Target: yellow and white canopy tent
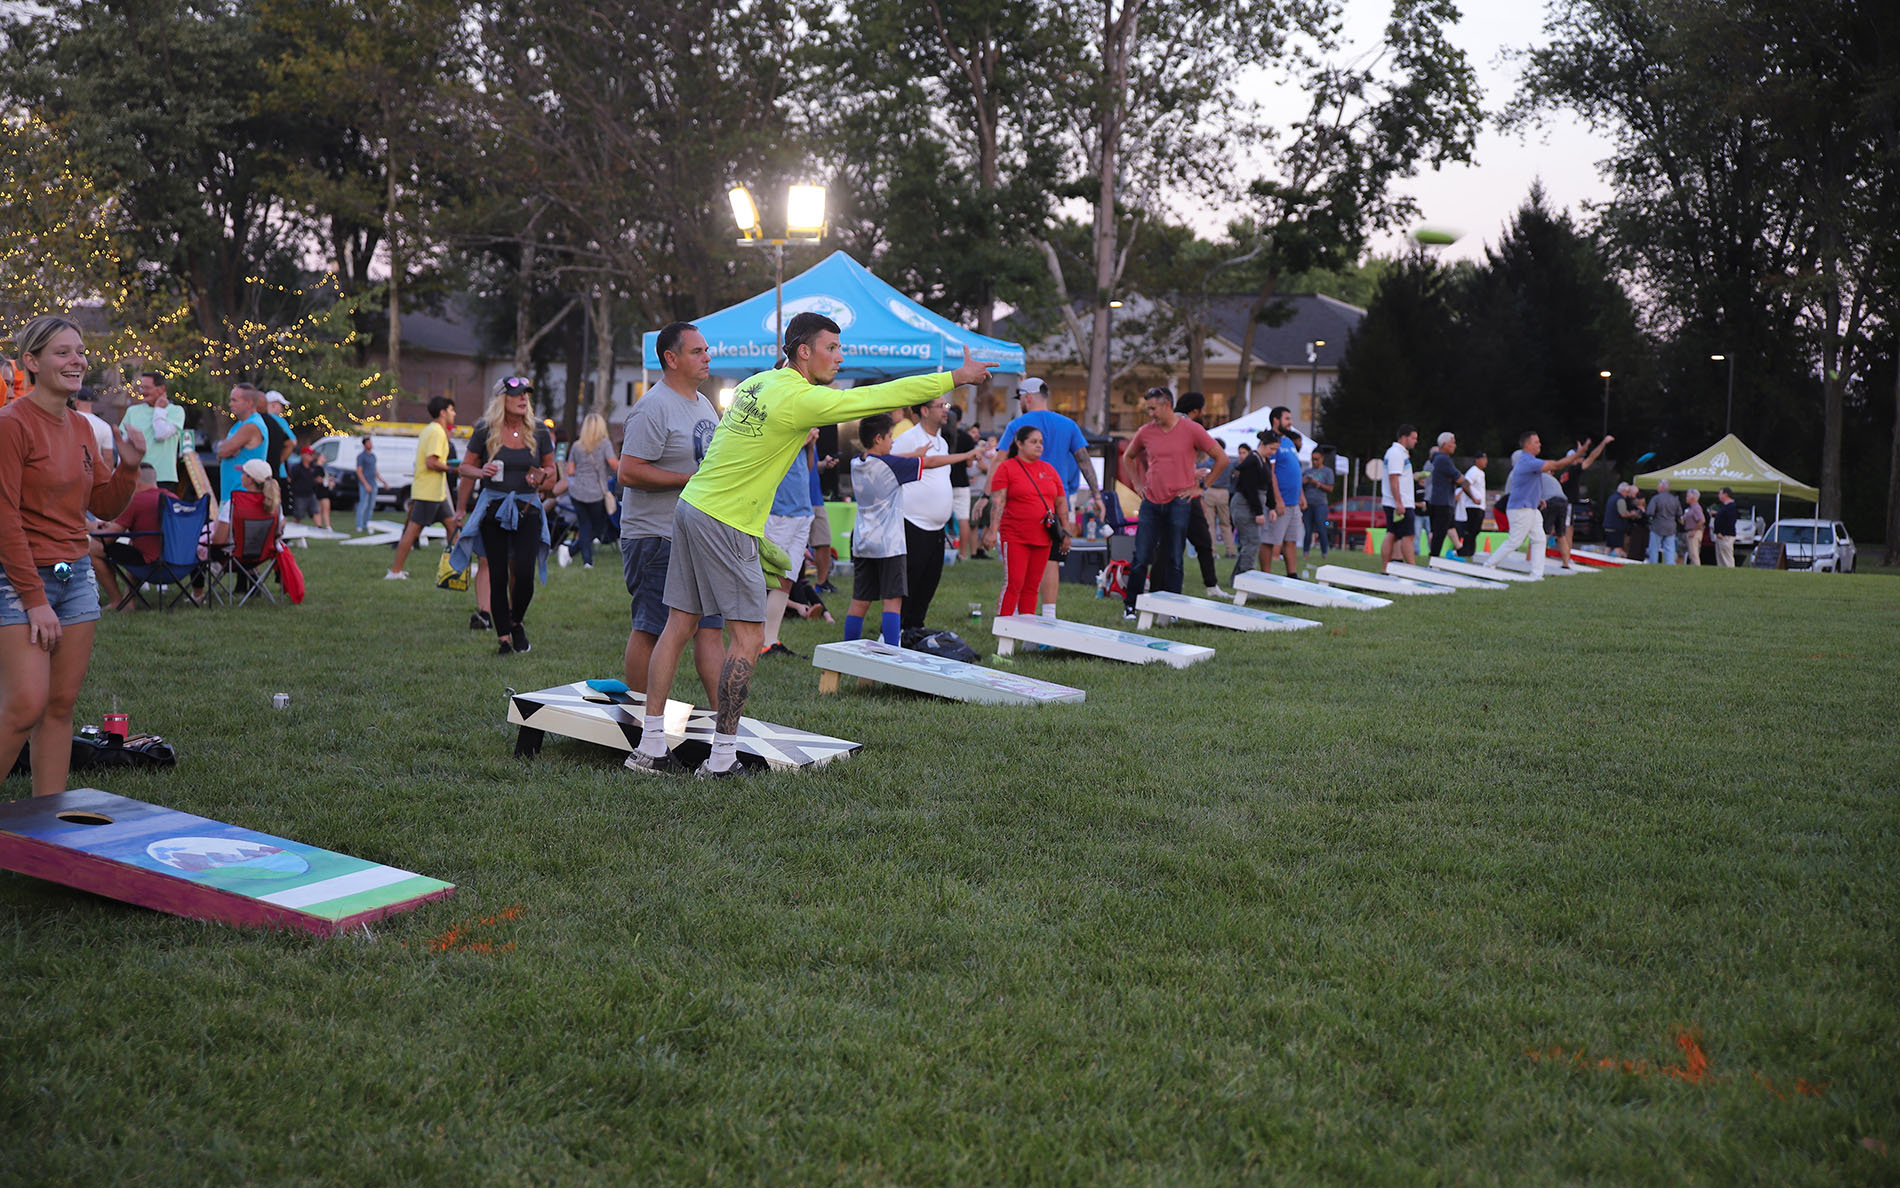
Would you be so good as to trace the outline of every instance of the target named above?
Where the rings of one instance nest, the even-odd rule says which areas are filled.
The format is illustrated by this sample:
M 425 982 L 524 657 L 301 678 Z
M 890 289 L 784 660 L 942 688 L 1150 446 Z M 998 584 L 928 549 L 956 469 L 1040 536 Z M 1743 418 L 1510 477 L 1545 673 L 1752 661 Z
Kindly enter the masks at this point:
M 1668 480 L 1673 490 L 1679 492 L 1688 487 L 1727 487 L 1736 494 L 1774 494 L 1776 498 L 1776 519 L 1780 516 L 1780 499 L 1783 494 L 1810 502 L 1818 502 L 1818 489 L 1793 478 L 1764 460 L 1732 433 L 1696 455 L 1676 465 L 1638 475 L 1636 480 L 1639 485 L 1653 488 L 1660 480 Z

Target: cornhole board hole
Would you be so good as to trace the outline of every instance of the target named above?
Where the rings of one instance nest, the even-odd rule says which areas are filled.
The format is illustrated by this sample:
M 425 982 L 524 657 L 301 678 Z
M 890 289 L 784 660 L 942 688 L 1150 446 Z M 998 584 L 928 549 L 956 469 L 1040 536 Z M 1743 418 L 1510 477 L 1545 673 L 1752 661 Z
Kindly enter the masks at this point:
M 819 645 L 813 649 L 812 665 L 821 670 L 820 692 L 836 693 L 841 675 L 889 684 L 950 699 L 984 704 L 1037 705 L 1084 702 L 1086 695 L 1083 690 L 903 648 L 895 648 L 876 640 L 863 639 Z
M 1628 566 L 1641 566 L 1647 563 L 1642 559 L 1617 556 L 1594 549 L 1584 548 L 1573 548 L 1573 558 L 1580 559 L 1606 567 L 1617 568 Z
M 1277 614 L 1255 608 L 1168 592 L 1145 592 L 1137 598 L 1138 630 L 1148 630 L 1157 615 L 1167 615 L 1179 619 L 1237 630 L 1254 632 L 1295 630 L 1322 626 L 1319 621 Z
M 1510 553 L 1503 556 L 1497 561 L 1497 566 L 1517 573 L 1529 575 L 1532 571 L 1530 559 L 1520 554 Z M 1553 561 L 1547 561 L 1544 570 L 1545 576 L 1573 576 L 1584 571 L 1580 569 L 1564 569 Z
M 1021 614 L 994 618 L 991 629 L 1000 655 L 1011 655 L 1017 644 L 1043 644 L 1052 648 L 1139 664 L 1163 663 L 1176 668 L 1182 668 L 1213 657 L 1215 649 L 1082 623 Z
M 1507 584 L 1497 580 L 1472 576 L 1399 562 L 1387 564 L 1386 573 L 1390 576 L 1406 578 L 1459 589 L 1502 590 L 1508 588 Z
M 1390 599 L 1302 580 L 1275 575 L 1253 570 L 1237 575 L 1233 581 L 1235 606 L 1244 606 L 1248 596 L 1260 596 L 1313 607 L 1369 610 L 1393 605 Z
M 1430 559 L 1430 569 L 1449 575 L 1454 575 L 1501 583 L 1526 582 L 1532 580 L 1526 575 L 1512 571 L 1492 568 L 1458 559 L 1435 556 Z
M 547 732 L 631 753 L 642 739 L 645 695 L 633 692 L 601 692 L 582 681 L 529 693 L 510 693 L 507 721 L 520 727 L 514 754 L 529 759 L 538 753 Z M 811 768 L 855 753 L 862 744 L 741 716 L 737 734 L 737 757 L 747 767 L 782 770 Z M 668 699 L 664 719 L 668 745 L 687 766 L 696 766 L 710 755 L 715 723 L 714 709 Z
M 1317 579 L 1328 584 L 1376 592 L 1380 594 L 1406 595 L 1450 594 L 1455 592 L 1450 586 L 1403 577 L 1371 572 L 1335 565 L 1322 565 L 1314 572 Z
M 229 924 L 299 929 L 326 936 L 454 894 L 455 885 L 404 870 L 93 789 L 79 789 L 0 804 L 0 867 L 159 911 Z

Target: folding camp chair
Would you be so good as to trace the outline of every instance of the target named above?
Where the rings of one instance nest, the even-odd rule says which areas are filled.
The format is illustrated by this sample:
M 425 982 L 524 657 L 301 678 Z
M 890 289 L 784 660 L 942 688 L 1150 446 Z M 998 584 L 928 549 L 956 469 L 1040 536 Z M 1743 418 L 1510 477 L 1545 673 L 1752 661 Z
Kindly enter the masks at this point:
M 240 514 L 238 508 L 233 506 L 232 539 L 224 559 L 227 567 L 225 578 L 229 584 L 224 595 L 230 605 L 241 606 L 260 593 L 271 603 L 277 601 L 265 581 L 275 572 L 281 517 L 274 515 L 248 517 Z
M 198 556 L 199 543 L 209 512 L 210 496 L 203 496 L 193 502 L 165 498 L 160 504 L 160 554 L 157 561 L 147 564 L 119 563 L 108 553 L 108 563 L 124 582 L 127 589 L 116 608 L 124 609 L 135 601 L 149 609 L 155 604 L 143 592 L 149 587 L 160 609 L 169 610 L 189 594 L 192 579 L 203 575 L 207 566 Z M 160 591 L 164 587 L 172 587 L 169 597 Z

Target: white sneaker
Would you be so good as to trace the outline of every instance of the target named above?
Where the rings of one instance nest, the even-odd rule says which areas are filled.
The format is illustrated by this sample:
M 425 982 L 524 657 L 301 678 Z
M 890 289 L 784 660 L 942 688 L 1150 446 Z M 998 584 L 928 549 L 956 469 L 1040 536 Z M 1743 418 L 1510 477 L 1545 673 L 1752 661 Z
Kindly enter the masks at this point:
M 384 580 L 408 580 L 408 576 L 405 571 L 392 571 L 385 572 Z
M 1210 598 L 1225 599 L 1233 597 L 1230 593 L 1223 590 L 1218 584 L 1206 586 L 1206 596 Z
M 567 545 L 563 544 L 558 548 L 557 556 L 560 567 L 568 567 L 571 562 L 571 556 L 570 551 Z

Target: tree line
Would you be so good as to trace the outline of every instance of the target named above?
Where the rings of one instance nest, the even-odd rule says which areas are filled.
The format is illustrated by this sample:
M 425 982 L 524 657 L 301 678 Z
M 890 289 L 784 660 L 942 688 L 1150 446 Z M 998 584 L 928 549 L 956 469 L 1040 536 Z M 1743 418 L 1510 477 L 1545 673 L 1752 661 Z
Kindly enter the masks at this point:
M 164 318 L 154 336 L 194 340 L 193 363 L 211 380 L 270 367 L 297 340 L 330 366 L 335 407 L 388 396 L 359 366 L 380 346 L 399 364 L 402 316 L 471 292 L 491 346 L 523 370 L 565 356 L 572 416 L 593 342 L 594 391 L 605 391 L 623 331 L 707 313 L 770 283 L 765 260 L 737 249 L 723 194 L 738 181 L 761 199 L 769 229 L 786 181 L 829 181 L 832 240 L 937 310 L 986 330 L 1000 306 L 1043 314 L 1089 369 L 1088 423 L 1104 425 L 1112 378 L 1108 302 L 1133 291 L 1171 295 L 1190 378 L 1199 376 L 1207 292 L 1250 293 L 1254 326 L 1271 322 L 1288 281 L 1360 270 L 1370 236 L 1416 219 L 1401 183 L 1421 170 L 1468 159 L 1485 117 L 1471 67 L 1447 35 L 1459 15 L 1449 0 L 1394 0 L 1377 45 L 1349 50 L 1340 35 L 1341 0 L 861 0 L 817 7 L 762 0 L 576 5 L 545 0 L 55 0 L 5 22 L 0 94 L 13 112 L 31 114 L 110 207 L 118 281 Z M 1548 46 L 1528 55 L 1525 92 L 1493 98 L 1516 125 L 1569 109 L 1615 137 L 1614 198 L 1582 228 L 1631 302 L 1639 346 L 1584 372 L 1632 370 L 1611 392 L 1700 407 L 1712 352 L 1739 358 L 1737 405 L 1786 404 L 1788 424 L 1818 422 L 1825 506 L 1842 506 L 1845 436 L 1893 353 L 1897 14 L 1850 0 L 1554 0 Z M 1294 82 L 1301 106 L 1268 112 L 1247 97 L 1246 83 L 1261 77 Z M 1539 402 L 1581 400 L 1525 374 L 1512 382 Z M 1185 229 L 1211 209 L 1230 218 L 1222 236 Z M 1395 384 L 1424 361 L 1391 359 Z

